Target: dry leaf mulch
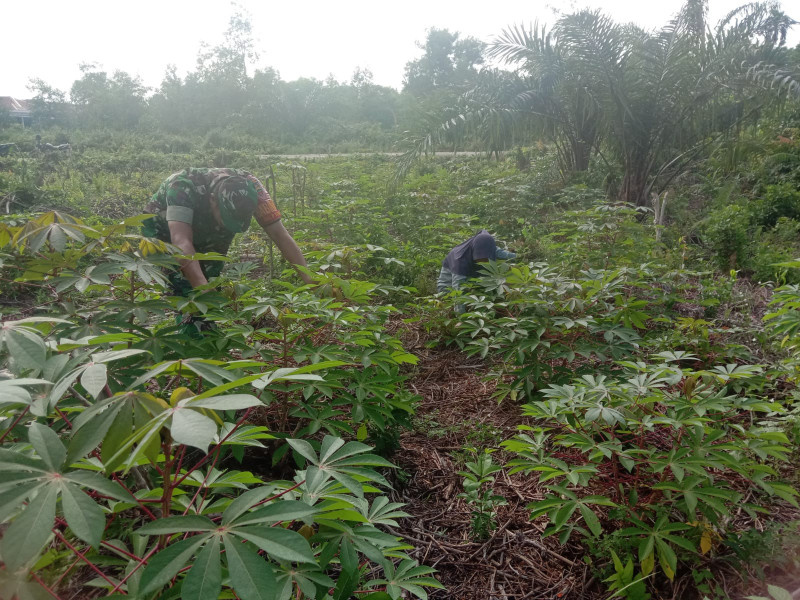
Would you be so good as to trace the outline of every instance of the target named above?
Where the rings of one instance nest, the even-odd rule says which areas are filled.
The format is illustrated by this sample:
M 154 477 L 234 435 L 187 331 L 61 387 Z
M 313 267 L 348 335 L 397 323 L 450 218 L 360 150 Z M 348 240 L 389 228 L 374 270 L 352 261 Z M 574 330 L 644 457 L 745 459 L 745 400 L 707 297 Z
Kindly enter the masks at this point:
M 497 510 L 497 527 L 485 541 L 474 539 L 471 529 L 470 507 L 457 495 L 462 492 L 464 461 L 473 459 L 465 448 L 497 447 L 500 442 L 513 436 L 517 425 L 526 422 L 518 405 L 507 401 L 500 404 L 491 397 L 496 383 L 484 380 L 491 364 L 475 358 L 469 358 L 456 349 L 425 349 L 416 333 L 410 348 L 420 359 L 416 374 L 409 382 L 410 388 L 422 398 L 417 410 L 417 427 L 401 436 L 401 448 L 392 459 L 403 471 L 395 486 L 395 500 L 406 503 L 405 510 L 413 516 L 401 520 L 399 529 L 393 531 L 414 545 L 413 556 L 421 563 L 438 569 L 437 578 L 446 586 L 446 590 L 430 590 L 431 600 L 540 600 L 603 597 L 602 589 L 581 559 L 582 549 L 577 543 L 562 547 L 554 537 L 542 538 L 543 522 L 531 522 L 526 504 L 544 497 L 536 477 L 497 472 L 494 492 L 509 502 Z M 496 462 L 501 463 L 511 457 L 499 451 Z

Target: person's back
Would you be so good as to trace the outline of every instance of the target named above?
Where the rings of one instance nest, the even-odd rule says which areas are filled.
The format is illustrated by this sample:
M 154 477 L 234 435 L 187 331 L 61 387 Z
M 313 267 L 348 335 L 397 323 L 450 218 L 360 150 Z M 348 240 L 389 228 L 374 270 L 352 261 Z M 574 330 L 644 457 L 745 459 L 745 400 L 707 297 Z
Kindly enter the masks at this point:
M 497 247 L 493 236 L 487 230 L 481 230 L 475 235 L 452 249 L 443 261 L 442 266 L 458 276 L 473 277 L 478 274 L 478 263 L 495 259 Z
M 453 289 L 458 290 L 463 283 L 471 278 L 477 277 L 480 273 L 480 264 L 493 260 L 515 259 L 516 254 L 497 247 L 494 237 L 484 229 L 472 237 L 453 248 L 443 260 L 437 284 L 437 294 Z M 458 304 L 455 311 L 460 314 L 464 311 L 464 305 Z
M 247 230 L 253 217 L 276 244 L 283 255 L 292 265 L 307 266 L 302 253 L 281 222 L 281 215 L 268 193 L 256 177 L 245 171 L 227 168 L 188 168 L 171 175 L 163 182 L 144 209 L 155 216 L 143 221 L 142 234 L 174 244 L 187 255 L 212 252 L 226 254 L 236 234 Z M 223 263 L 219 261 L 200 261 L 181 258 L 181 272 L 170 275 L 175 295 L 186 295 L 190 289 L 206 284 L 209 278 L 220 275 Z M 301 277 L 309 284 L 310 278 L 302 272 Z
M 154 213 L 155 217 L 145 222 L 145 235 L 169 242 L 171 238 L 168 221 L 179 221 L 192 225 L 194 249 L 198 252 L 216 252 L 225 254 L 237 232 L 246 230 L 249 226 L 249 217 L 230 227 L 218 219 L 214 212 L 212 204 L 212 193 L 223 183 L 224 179 L 234 177 L 248 179 L 254 177 L 247 172 L 228 168 L 189 168 L 169 176 L 161 185 L 145 208 L 145 212 Z M 254 199 L 258 195 L 254 185 L 252 190 L 247 190 Z M 275 208 L 276 220 L 281 217 Z

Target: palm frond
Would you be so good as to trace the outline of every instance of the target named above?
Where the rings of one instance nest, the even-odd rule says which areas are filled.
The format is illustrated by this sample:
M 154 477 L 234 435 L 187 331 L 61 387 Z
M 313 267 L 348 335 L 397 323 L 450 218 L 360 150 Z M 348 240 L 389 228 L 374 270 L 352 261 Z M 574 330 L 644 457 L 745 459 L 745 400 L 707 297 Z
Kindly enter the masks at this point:
M 753 41 L 755 37 L 762 39 L 765 44 L 776 46 L 784 46 L 789 28 L 798 23 L 781 11 L 779 3 L 772 1 L 766 2 L 755 2 L 743 5 L 732 11 L 719 22 L 715 31 L 716 37 L 726 39 L 730 43 L 734 41 Z
M 746 73 L 746 77 L 764 89 L 775 90 L 786 94 L 795 98 L 800 98 L 800 74 L 796 69 L 781 68 L 773 64 L 767 64 L 762 62 L 758 62 L 747 69 Z
M 705 35 L 707 27 L 708 4 L 708 0 L 686 0 L 676 19 L 685 29 L 688 35 L 693 42 L 698 43 L 702 41 Z
M 555 32 L 560 42 L 566 45 L 573 56 L 581 61 L 588 68 L 595 68 L 606 74 L 611 69 L 618 68 L 626 59 L 630 53 L 631 47 L 629 36 L 623 34 L 623 28 L 606 15 L 598 11 L 582 11 L 562 18 L 555 27 Z
M 487 56 L 510 64 L 517 63 L 534 62 L 543 54 L 552 48 L 551 35 L 544 25 L 540 26 L 537 20 L 526 28 L 522 25 L 512 25 L 505 29 L 491 41 L 487 49 Z

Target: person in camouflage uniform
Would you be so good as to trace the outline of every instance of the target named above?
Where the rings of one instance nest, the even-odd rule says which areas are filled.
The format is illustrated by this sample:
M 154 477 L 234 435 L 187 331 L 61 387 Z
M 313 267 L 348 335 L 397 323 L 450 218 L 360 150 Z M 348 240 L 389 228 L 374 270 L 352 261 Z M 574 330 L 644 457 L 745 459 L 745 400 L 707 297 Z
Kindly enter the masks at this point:
M 227 168 L 188 168 L 166 178 L 145 208 L 145 212 L 156 215 L 143 222 L 142 235 L 156 238 L 179 247 L 186 255 L 211 252 L 226 254 L 235 235 L 248 229 L 253 216 L 278 247 L 282 254 L 291 264 L 305 266 L 306 262 L 301 251 L 282 223 L 280 213 L 266 190 L 256 177 L 245 171 Z M 224 264 L 220 261 L 187 260 L 181 260 L 181 273 L 171 273 L 170 278 L 175 295 L 186 295 L 193 288 L 206 284 L 209 279 L 219 275 Z M 302 272 L 301 276 L 307 284 L 312 280 Z

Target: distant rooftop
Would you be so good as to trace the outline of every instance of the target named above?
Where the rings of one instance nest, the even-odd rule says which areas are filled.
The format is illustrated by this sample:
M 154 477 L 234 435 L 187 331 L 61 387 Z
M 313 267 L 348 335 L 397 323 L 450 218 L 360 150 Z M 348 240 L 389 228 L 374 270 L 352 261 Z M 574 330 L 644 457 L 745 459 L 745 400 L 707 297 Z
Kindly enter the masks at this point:
M 32 124 L 33 118 L 33 112 L 30 100 L 23 100 L 8 96 L 0 96 L 0 111 L 8 111 L 9 117 L 19 123 L 24 127 Z
M 11 117 L 30 117 L 32 113 L 29 100 L 24 100 L 18 99 L 8 96 L 0 96 L 0 109 L 9 110 Z

